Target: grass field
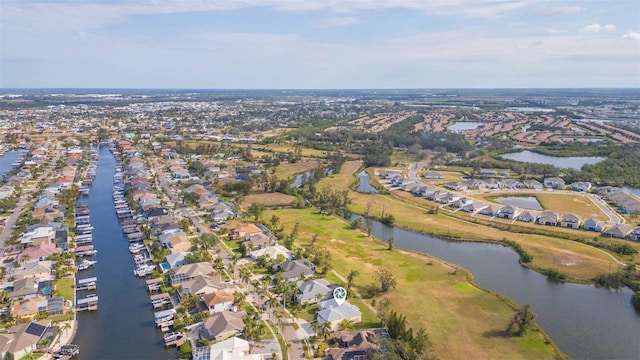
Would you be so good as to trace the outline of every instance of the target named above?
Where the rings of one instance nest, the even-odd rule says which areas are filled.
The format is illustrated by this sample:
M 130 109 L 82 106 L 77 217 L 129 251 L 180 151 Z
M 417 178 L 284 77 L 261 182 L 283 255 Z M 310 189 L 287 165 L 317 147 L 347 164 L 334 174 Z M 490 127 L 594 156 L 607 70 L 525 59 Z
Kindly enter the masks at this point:
M 283 163 L 277 166 L 275 171 L 275 175 L 280 179 L 286 179 L 295 177 L 295 175 L 310 170 L 320 167 L 320 162 L 317 160 L 308 159 L 304 159 L 300 161 L 295 163 Z
M 264 205 L 266 207 L 289 206 L 295 201 L 295 197 L 293 196 L 280 193 L 265 193 L 263 194 L 251 194 L 244 197 L 242 203 L 242 208 L 248 208 L 252 203 L 256 203 Z
M 300 233 L 296 244 L 306 244 L 313 234 L 318 234 L 317 244 L 331 252 L 333 268 L 343 279 L 352 270 L 358 270 L 360 274 L 353 283 L 359 291 L 373 284 L 375 271 L 382 266 L 396 274 L 398 287 L 385 296 L 390 299 L 393 309 L 406 316 L 410 326 L 416 330 L 421 327 L 426 329 L 434 346 L 436 356 L 445 359 L 484 359 L 507 358 L 539 359 L 552 358 L 558 354 L 553 346 L 544 344 L 544 335 L 539 332 L 533 332 L 523 338 L 504 337 L 497 334 L 505 328 L 513 313 L 512 306 L 495 295 L 480 289 L 469 283 L 467 274 L 463 271 L 454 271 L 453 267 L 435 258 L 400 250 L 388 251 L 385 245 L 368 237 L 359 231 L 350 230 L 346 222 L 335 217 L 318 214 L 314 209 L 286 209 L 277 211 L 287 233 L 298 221 Z M 363 310 L 368 310 L 367 305 L 361 304 L 355 299 L 349 299 Z M 266 211 L 262 217 L 268 219 L 277 212 Z M 337 280 L 329 276 L 330 281 Z M 365 300 L 369 305 L 372 300 Z
M 447 216 L 445 210 L 433 215 L 426 212 L 435 205 L 423 199 L 417 199 L 410 194 L 400 191 L 394 191 L 392 195 L 348 193 L 352 202 L 350 207 L 354 213 L 365 214 L 369 208 L 369 215 L 380 216 L 383 212 L 393 214 L 396 226 L 439 236 L 455 237 L 462 240 L 489 241 L 500 241 L 504 239 L 515 241 L 525 248 L 535 258 L 530 266 L 535 269 L 557 268 L 560 272 L 577 281 L 587 282 L 599 274 L 607 273 L 615 255 L 581 243 L 551 236 L 517 233 L 461 219 L 454 218 Z M 347 188 L 343 184 L 348 184 L 355 178 L 351 174 L 351 169 L 343 168 L 340 173 L 329 179 L 324 179 L 318 187 L 329 186 L 337 190 Z M 637 260 L 640 256 L 636 255 L 633 259 L 629 258 L 619 258 L 624 261 Z M 595 236 L 590 233 L 585 233 L 584 236 Z M 416 200 L 424 201 L 416 204 Z

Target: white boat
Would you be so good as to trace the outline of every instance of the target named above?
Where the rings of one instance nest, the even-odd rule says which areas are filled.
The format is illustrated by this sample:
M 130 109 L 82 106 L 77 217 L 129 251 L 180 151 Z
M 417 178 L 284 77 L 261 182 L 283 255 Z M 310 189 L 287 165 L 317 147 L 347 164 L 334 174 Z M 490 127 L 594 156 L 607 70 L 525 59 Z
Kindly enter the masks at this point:
M 81 263 L 77 265 L 77 269 L 80 271 L 85 270 L 93 266 L 98 261 L 92 261 L 84 259 Z
M 142 265 L 140 266 L 134 270 L 134 275 L 138 276 L 139 277 L 143 277 L 150 274 L 157 269 L 155 265 Z
M 164 335 L 164 341 L 166 342 L 170 342 L 179 339 L 182 335 L 178 332 L 170 332 Z
M 130 252 L 135 254 L 145 249 L 145 245 L 142 243 L 136 242 L 138 243 L 134 243 L 129 246 L 129 250 Z

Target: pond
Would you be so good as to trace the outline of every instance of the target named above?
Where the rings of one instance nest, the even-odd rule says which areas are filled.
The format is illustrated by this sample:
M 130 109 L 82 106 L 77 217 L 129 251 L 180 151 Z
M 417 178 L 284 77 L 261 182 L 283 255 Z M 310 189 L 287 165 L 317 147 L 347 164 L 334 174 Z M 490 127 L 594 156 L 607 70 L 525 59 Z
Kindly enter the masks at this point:
M 546 155 L 526 150 L 526 151 L 503 154 L 499 156 L 503 158 L 516 161 L 534 163 L 546 164 L 553 165 L 559 168 L 572 168 L 577 170 L 581 169 L 584 164 L 594 164 L 607 159 L 603 157 L 559 157 Z
M 377 189 L 370 184 L 371 179 L 369 175 L 366 171 L 362 171 L 358 174 L 360 182 L 358 187 L 357 187 L 356 191 L 363 193 L 378 193 Z
M 480 122 L 472 122 L 462 121 L 460 122 L 456 122 L 451 126 L 447 127 L 449 131 L 458 133 L 462 132 L 466 130 L 473 130 L 478 128 L 484 124 Z
M 517 197 L 513 196 L 511 197 L 499 197 L 495 200 L 504 205 L 508 205 L 534 210 L 543 210 L 543 208 L 535 197 Z
M 553 283 L 544 276 L 519 265 L 517 254 L 510 249 L 496 244 L 461 242 L 451 242 L 435 237 L 384 225 L 376 221 L 365 220 L 366 225 L 372 227 L 373 235 L 380 239 L 387 239 L 393 236 L 397 247 L 430 254 L 453 264 L 457 264 L 473 273 L 475 280 L 479 286 L 507 296 L 519 305 L 531 304 L 538 323 L 566 354 L 573 358 L 582 359 L 638 359 L 640 351 L 640 313 L 635 311 L 630 302 L 632 291 L 626 288 L 619 291 L 610 291 L 589 285 Z

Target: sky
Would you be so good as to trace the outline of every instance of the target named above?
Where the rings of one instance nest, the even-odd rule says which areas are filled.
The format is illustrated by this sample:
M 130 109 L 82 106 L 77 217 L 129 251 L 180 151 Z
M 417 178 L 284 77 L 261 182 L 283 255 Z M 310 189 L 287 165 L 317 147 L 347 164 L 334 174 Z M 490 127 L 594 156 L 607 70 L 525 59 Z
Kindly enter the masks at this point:
M 531 88 L 640 87 L 640 1 L 632 0 L 291 0 L 0 0 L 0 88 L 181 88 L 204 89 L 475 88 Z

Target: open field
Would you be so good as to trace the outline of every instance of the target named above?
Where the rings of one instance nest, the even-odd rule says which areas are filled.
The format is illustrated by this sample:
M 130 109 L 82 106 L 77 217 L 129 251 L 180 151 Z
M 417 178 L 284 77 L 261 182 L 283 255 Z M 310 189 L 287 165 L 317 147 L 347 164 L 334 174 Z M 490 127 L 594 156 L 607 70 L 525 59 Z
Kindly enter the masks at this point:
M 253 203 L 257 203 L 265 206 L 266 207 L 289 206 L 292 205 L 296 198 L 293 196 L 280 193 L 265 193 L 263 194 L 251 194 L 244 197 L 242 203 L 242 208 L 247 208 Z
M 606 221 L 608 218 L 585 194 L 575 193 L 571 194 L 554 192 L 516 192 L 518 193 L 490 194 L 485 194 L 471 195 L 470 197 L 487 201 L 491 201 L 496 203 L 495 198 L 502 196 L 535 197 L 545 210 L 554 211 L 562 216 L 571 213 L 575 214 L 585 219 L 591 217 Z
M 320 166 L 320 162 L 317 160 L 305 159 L 301 159 L 303 160 L 293 163 L 283 163 L 277 166 L 275 171 L 275 175 L 280 179 L 286 179 L 295 177 L 296 174 L 302 173 L 306 171 L 311 170 Z
M 488 241 L 501 241 L 505 239 L 515 241 L 525 248 L 534 258 L 533 262 L 528 265 L 535 269 L 557 268 L 561 272 L 576 281 L 589 281 L 599 274 L 608 273 L 610 265 L 614 258 L 618 258 L 624 261 L 634 260 L 629 258 L 621 258 L 599 249 L 577 242 L 550 236 L 518 233 L 499 229 L 489 226 L 447 216 L 445 211 L 441 211 L 437 214 L 428 214 L 428 210 L 433 208 L 433 203 L 429 206 L 415 203 L 412 199 L 418 200 L 410 194 L 400 191 L 395 192 L 391 195 L 371 194 L 362 194 L 352 191 L 348 194 L 352 201 L 351 208 L 354 213 L 367 214 L 367 208 L 370 215 L 379 216 L 384 212 L 393 214 L 396 226 L 437 236 L 452 237 L 463 240 Z M 346 170 L 341 172 L 333 179 L 326 179 L 321 182 L 319 187 L 330 185 L 333 189 L 340 190 L 339 185 L 347 183 L 354 177 Z M 590 233 L 585 233 L 585 236 L 595 236 Z M 338 177 L 344 177 L 341 181 Z M 612 241 L 603 239 L 600 241 Z M 638 258 L 637 254 L 634 259 Z
M 393 272 L 398 282 L 396 289 L 385 295 L 391 302 L 391 308 L 406 316 L 409 324 L 415 331 L 421 327 L 425 328 L 433 344 L 436 356 L 445 359 L 491 359 L 502 358 L 537 359 L 552 358 L 558 354 L 552 345 L 545 345 L 543 333 L 533 332 L 523 338 L 505 337 L 496 334 L 505 329 L 513 313 L 513 308 L 508 302 L 491 293 L 478 288 L 469 282 L 467 273 L 460 271 L 454 272 L 454 267 L 437 259 L 428 256 L 400 250 L 388 251 L 386 245 L 368 237 L 359 231 L 350 230 L 346 222 L 339 218 L 318 214 L 315 209 L 286 209 L 265 212 L 262 217 L 266 219 L 277 213 L 287 233 L 298 221 L 300 233 L 296 245 L 304 246 L 314 234 L 319 234 L 315 243 L 331 252 L 333 269 L 344 278 L 352 270 L 358 270 L 360 275 L 354 281 L 355 287 L 360 291 L 373 284 L 375 271 L 382 266 Z M 362 305 L 360 310 L 368 310 Z

